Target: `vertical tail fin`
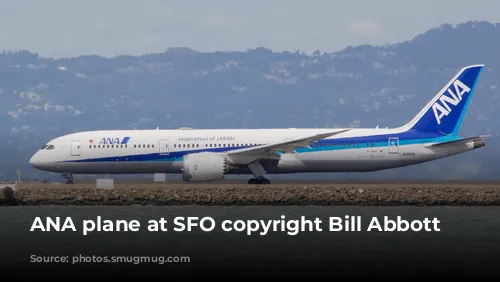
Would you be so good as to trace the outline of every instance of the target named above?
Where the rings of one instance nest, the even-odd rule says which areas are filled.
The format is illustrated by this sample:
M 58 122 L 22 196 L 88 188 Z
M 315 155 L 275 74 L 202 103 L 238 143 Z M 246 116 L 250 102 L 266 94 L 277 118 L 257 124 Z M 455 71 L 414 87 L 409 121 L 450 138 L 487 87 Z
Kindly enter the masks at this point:
M 484 66 L 485 65 L 473 65 L 465 67 L 459 71 L 433 99 L 407 124 L 402 127 L 405 129 L 428 133 L 440 133 L 446 135 L 457 135 L 469 103 L 473 95 L 477 80 Z

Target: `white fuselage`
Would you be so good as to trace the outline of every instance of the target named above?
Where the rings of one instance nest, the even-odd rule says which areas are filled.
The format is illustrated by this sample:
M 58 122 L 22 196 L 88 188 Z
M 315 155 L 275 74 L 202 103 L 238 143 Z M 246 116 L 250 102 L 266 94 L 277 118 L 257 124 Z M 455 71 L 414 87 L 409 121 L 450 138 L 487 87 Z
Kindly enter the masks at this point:
M 80 174 L 126 174 L 149 173 L 181 173 L 184 155 L 202 152 L 227 152 L 235 149 L 279 142 L 331 131 L 332 129 L 293 129 L 227 129 L 213 130 L 207 129 L 185 130 L 130 130 L 92 131 L 70 134 L 51 140 L 46 146 L 51 149 L 41 149 L 32 158 L 30 162 L 34 167 L 47 171 Z M 468 151 L 474 148 L 472 144 L 454 146 L 439 150 L 426 148 L 427 145 L 454 140 L 457 137 L 425 134 L 395 129 L 351 129 L 350 131 L 316 142 L 308 148 L 298 148 L 295 153 L 282 154 L 277 162 L 268 162 L 263 165 L 267 173 L 328 172 L 362 172 L 379 170 L 416 164 Z M 229 174 L 246 174 L 250 172 L 246 166 L 233 166 Z

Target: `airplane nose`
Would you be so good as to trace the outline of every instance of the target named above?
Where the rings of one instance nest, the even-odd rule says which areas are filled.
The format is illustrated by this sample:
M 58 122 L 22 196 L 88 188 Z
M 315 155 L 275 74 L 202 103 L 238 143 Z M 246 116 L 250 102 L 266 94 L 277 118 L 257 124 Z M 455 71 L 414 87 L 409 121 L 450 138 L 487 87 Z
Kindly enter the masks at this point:
M 30 164 L 31 165 L 36 168 L 39 164 L 39 154 L 37 153 L 35 153 L 31 158 L 29 162 Z

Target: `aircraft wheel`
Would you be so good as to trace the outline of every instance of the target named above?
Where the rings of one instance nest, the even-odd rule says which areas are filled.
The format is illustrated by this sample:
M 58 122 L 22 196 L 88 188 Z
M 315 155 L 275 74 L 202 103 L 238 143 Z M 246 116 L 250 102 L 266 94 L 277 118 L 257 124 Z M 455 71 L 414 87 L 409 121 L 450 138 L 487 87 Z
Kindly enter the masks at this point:
M 261 184 L 270 184 L 270 180 L 266 178 L 261 178 L 263 179 L 259 179 L 258 183 Z
M 258 184 L 258 182 L 256 178 L 251 178 L 248 180 L 248 184 Z

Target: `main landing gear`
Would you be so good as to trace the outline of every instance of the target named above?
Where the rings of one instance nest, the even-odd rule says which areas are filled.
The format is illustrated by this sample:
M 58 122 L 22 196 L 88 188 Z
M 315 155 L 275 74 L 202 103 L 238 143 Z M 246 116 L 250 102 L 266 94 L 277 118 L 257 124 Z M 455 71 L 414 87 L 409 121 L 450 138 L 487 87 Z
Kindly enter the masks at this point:
M 270 184 L 270 180 L 264 177 L 265 171 L 261 163 L 259 162 L 255 162 L 248 165 L 249 169 L 251 170 L 255 177 L 256 178 L 251 178 L 248 180 L 248 184 Z
M 74 184 L 73 182 L 73 178 L 72 174 L 70 174 L 64 173 L 66 174 L 62 174 L 62 177 L 67 181 L 64 183 L 69 184 Z
M 270 180 L 266 178 L 262 177 L 260 178 L 251 178 L 248 180 L 248 184 L 270 184 Z

